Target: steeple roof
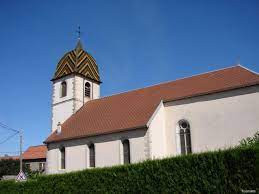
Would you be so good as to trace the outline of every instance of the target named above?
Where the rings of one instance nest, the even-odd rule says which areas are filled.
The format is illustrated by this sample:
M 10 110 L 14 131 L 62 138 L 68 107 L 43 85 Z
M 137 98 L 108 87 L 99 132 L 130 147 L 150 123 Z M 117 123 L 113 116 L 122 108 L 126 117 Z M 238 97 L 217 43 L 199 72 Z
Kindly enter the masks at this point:
M 76 46 L 74 50 L 67 52 L 61 59 L 57 65 L 55 73 L 52 80 L 56 80 L 67 75 L 74 74 L 78 74 L 82 76 L 92 80 L 101 83 L 99 73 L 98 66 L 95 60 L 89 53 L 84 50 L 81 42 L 79 38 Z

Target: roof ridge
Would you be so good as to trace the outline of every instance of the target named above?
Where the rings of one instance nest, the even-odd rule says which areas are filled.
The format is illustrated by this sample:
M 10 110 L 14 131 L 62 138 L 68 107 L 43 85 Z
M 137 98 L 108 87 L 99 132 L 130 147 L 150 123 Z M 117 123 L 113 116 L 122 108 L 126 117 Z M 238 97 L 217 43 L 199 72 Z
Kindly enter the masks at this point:
M 45 146 L 47 146 L 43 144 L 41 145 L 29 146 L 28 148 L 32 147 L 36 147 Z
M 257 72 L 250 69 L 240 64 L 236 65 L 254 74 L 259 75 L 259 73 L 257 73 Z
M 173 80 L 162 82 L 148 86 L 140 88 L 135 89 L 122 92 L 110 95 L 111 96 L 106 96 L 96 99 L 89 101 L 89 102 L 111 97 L 124 94 L 140 90 L 146 89 L 157 86 L 165 84 L 172 82 L 174 82 L 190 78 L 199 76 L 211 73 L 220 71 L 233 68 L 240 67 L 250 71 L 250 70 L 240 65 L 234 65 L 232 66 L 227 67 L 214 70 L 203 73 L 196 74 L 191 76 L 185 77 L 180 78 Z

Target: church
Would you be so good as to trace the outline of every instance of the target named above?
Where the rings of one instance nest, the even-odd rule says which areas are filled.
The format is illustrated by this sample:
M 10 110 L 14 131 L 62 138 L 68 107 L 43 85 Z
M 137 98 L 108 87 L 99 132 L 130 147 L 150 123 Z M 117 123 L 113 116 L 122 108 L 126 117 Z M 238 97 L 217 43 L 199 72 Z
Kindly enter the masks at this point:
M 241 139 L 254 135 L 259 129 L 259 74 L 240 65 L 163 83 L 106 97 L 100 97 L 101 81 L 97 63 L 93 57 L 85 51 L 79 39 L 75 49 L 65 54 L 58 63 L 52 81 L 52 132 L 44 142 L 47 146 L 47 159 L 46 170 L 48 174 L 61 173 L 97 167 L 103 167 L 140 162 L 149 159 L 155 159 L 228 148 L 239 144 Z

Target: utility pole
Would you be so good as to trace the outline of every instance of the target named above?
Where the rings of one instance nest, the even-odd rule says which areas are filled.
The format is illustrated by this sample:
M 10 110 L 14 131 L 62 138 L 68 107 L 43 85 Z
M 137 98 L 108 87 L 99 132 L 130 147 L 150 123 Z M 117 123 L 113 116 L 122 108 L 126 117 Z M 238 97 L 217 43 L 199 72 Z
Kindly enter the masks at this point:
M 20 172 L 22 172 L 22 129 L 19 130 L 20 138 Z
M 25 181 L 27 180 L 26 176 L 22 170 L 22 148 L 23 138 L 22 129 L 20 129 L 19 132 L 20 136 L 19 134 L 20 138 L 20 171 L 16 178 L 16 181 Z

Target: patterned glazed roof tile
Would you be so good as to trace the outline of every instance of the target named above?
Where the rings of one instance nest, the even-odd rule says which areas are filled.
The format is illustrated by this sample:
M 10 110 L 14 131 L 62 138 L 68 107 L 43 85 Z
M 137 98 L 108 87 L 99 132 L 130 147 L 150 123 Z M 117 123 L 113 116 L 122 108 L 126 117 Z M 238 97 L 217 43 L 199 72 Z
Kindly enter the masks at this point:
M 84 51 L 81 42 L 79 41 L 75 49 L 67 53 L 62 57 L 57 66 L 56 69 L 54 76 L 52 80 L 55 80 L 67 75 L 75 73 L 95 81 L 97 82 L 101 82 L 100 79 L 99 73 L 98 66 L 95 60 L 88 52 Z

